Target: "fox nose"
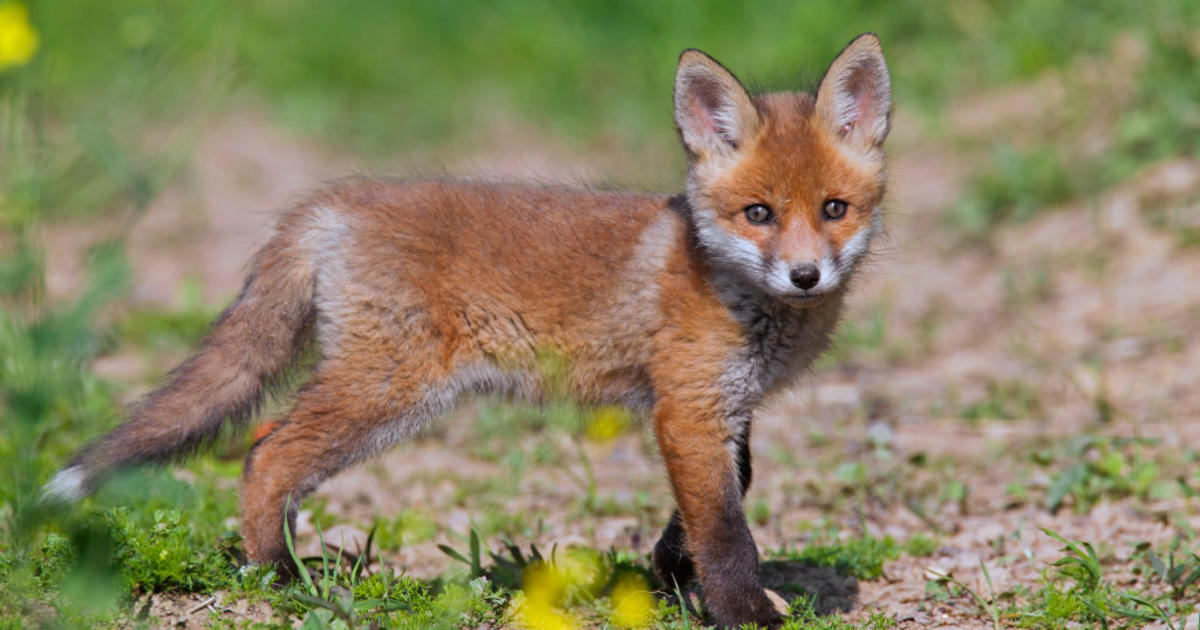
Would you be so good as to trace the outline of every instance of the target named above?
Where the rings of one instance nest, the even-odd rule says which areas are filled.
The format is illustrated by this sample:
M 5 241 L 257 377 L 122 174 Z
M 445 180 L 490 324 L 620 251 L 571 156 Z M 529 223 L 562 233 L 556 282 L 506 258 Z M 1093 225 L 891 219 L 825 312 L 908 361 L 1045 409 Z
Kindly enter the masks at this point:
M 820 272 L 816 264 L 808 263 L 793 268 L 790 273 L 790 278 L 793 284 L 800 289 L 807 290 L 812 288 L 817 285 L 820 279 Z

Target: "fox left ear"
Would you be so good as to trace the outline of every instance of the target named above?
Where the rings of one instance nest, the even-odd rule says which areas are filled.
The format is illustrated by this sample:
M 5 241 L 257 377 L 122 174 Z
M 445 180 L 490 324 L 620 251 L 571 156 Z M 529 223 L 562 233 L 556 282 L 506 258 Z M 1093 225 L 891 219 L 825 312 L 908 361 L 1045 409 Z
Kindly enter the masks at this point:
M 735 76 L 706 54 L 693 48 L 681 53 L 677 69 L 674 93 L 675 119 L 683 142 L 690 155 L 695 157 L 710 158 L 733 153 L 756 134 L 762 122 L 750 96 Z
M 878 38 L 871 32 L 857 37 L 836 57 L 820 82 L 817 93 L 816 106 L 819 118 L 833 129 L 840 136 L 851 142 L 877 147 L 881 145 L 888 134 L 891 105 L 890 77 Z

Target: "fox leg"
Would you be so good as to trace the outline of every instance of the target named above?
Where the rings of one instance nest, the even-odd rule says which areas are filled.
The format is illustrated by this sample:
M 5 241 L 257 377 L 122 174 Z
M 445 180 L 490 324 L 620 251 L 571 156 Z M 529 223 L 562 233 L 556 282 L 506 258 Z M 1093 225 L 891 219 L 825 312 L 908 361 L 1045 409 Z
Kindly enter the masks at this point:
M 695 577 L 695 566 L 687 550 L 680 510 L 676 509 L 672 514 L 667 525 L 653 550 L 653 562 L 656 572 L 667 588 L 683 587 Z M 749 488 L 752 476 L 751 457 L 749 445 L 749 422 L 737 437 L 739 479 L 743 498 Z
M 686 552 L 691 559 L 700 582 L 705 605 L 721 626 L 734 626 L 751 622 L 773 627 L 781 623 L 781 617 L 765 594 L 758 577 L 758 553 L 742 508 L 742 484 L 740 466 L 728 448 L 732 444 L 744 449 L 732 432 L 719 400 L 699 401 L 694 390 L 677 400 L 659 396 L 655 410 L 655 426 L 678 506 Z
M 413 375 L 412 382 L 397 383 L 399 369 L 389 377 L 364 380 L 341 375 L 364 374 L 361 363 L 352 371 L 348 366 L 323 364 L 314 378 L 301 392 L 295 405 L 282 425 L 257 444 L 247 458 L 243 474 L 241 500 L 242 533 L 248 561 L 260 564 L 272 563 L 285 572 L 294 569 L 284 538 L 284 523 L 293 528 L 299 503 L 323 481 L 350 465 L 376 454 L 414 431 L 449 404 L 452 394 L 426 373 L 422 381 Z

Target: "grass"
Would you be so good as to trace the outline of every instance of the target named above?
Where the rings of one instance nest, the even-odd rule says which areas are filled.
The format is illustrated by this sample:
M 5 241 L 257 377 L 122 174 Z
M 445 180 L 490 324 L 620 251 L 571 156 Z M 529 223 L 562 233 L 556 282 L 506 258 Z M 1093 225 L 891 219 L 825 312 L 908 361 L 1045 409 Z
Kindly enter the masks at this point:
M 832 568 L 840 574 L 848 575 L 863 580 L 871 580 L 879 578 L 883 572 L 883 566 L 887 561 L 896 559 L 900 554 L 900 548 L 891 537 L 877 538 L 867 535 L 863 535 L 843 542 L 824 544 L 810 544 L 797 554 L 790 555 L 789 558 L 805 563 Z
M 983 239 L 995 227 L 1006 222 L 1026 220 L 1050 208 L 1072 201 L 1088 202 L 1149 164 L 1166 158 L 1197 155 L 1200 146 L 1200 80 L 1184 69 L 1196 59 L 1189 28 L 1200 21 L 1200 13 L 1195 5 L 1159 3 L 1134 28 L 1139 37 L 1112 40 L 1109 51 L 1099 56 L 1081 56 L 1070 70 L 1063 70 L 1059 76 L 1069 103 L 1104 102 L 1105 106 L 1092 108 L 1067 108 L 1054 112 L 1040 111 L 1032 115 L 1040 122 L 1016 121 L 1035 133 L 1050 133 L 1066 142 L 996 142 L 989 137 L 985 166 L 977 171 L 966 194 L 946 218 L 968 238 Z M 1137 78 L 1132 86 L 1118 86 L 1113 82 L 1079 79 L 1089 64 L 1103 72 L 1130 72 Z M 1101 147 L 1088 149 L 1083 144 L 1095 141 L 1097 127 L 1110 136 Z M 1135 67 L 1121 69 L 1131 56 L 1145 59 Z
M 1155 448 L 1154 440 L 1108 438 L 1085 435 L 1034 454 L 1034 460 L 1054 470 L 1046 495 L 1046 507 L 1053 512 L 1070 503 L 1077 512 L 1085 513 L 1100 501 L 1133 496 L 1143 501 L 1170 500 L 1194 494 L 1187 478 L 1188 464 L 1174 453 Z
M 986 565 L 981 562 L 979 569 L 989 592 L 983 593 L 954 577 L 931 570 L 927 590 L 935 599 L 970 598 L 990 619 L 994 627 L 1062 628 L 1079 627 L 1127 628 L 1142 627 L 1150 623 L 1160 623 L 1169 628 L 1183 628 L 1188 615 L 1196 613 L 1196 603 L 1185 601 L 1182 591 L 1163 592 L 1140 580 L 1136 589 L 1119 589 L 1106 577 L 1105 560 L 1090 542 L 1071 540 L 1051 530 L 1043 529 L 1042 534 L 1061 543 L 1060 556 L 1045 566 L 1037 589 L 997 592 Z M 1185 590 L 1192 584 L 1190 576 L 1196 563 L 1188 563 L 1187 567 L 1172 571 L 1160 564 L 1161 573 L 1156 573 L 1175 584 L 1186 583 Z
M 985 419 L 1028 419 L 1037 415 L 1041 410 L 1041 405 L 1036 388 L 1022 380 L 1000 381 L 992 381 L 986 383 L 984 397 L 965 406 L 960 413 L 960 417 L 970 421 L 977 421 Z

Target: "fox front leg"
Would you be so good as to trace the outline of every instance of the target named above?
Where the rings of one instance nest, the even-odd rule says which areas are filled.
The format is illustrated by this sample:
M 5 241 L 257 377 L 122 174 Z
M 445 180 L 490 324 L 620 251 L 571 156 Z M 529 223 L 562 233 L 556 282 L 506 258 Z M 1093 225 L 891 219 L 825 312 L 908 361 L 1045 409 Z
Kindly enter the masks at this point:
M 672 514 L 668 523 L 654 548 L 653 561 L 655 571 L 668 590 L 685 587 L 695 576 L 694 564 L 687 550 L 681 514 L 677 508 Z M 742 496 L 746 495 L 752 479 L 751 455 L 749 447 L 749 425 L 748 422 L 743 432 L 736 437 L 738 456 L 737 460 Z
M 678 523 L 686 554 L 673 553 L 684 562 L 675 564 L 678 571 L 693 566 L 700 583 L 706 608 L 722 627 L 734 627 L 748 622 L 769 627 L 779 626 L 783 619 L 767 597 L 759 580 L 757 550 L 742 508 L 743 491 L 740 467 L 728 445 L 735 444 L 740 451 L 742 443 L 732 434 L 716 400 L 702 403 L 692 396 L 685 396 L 681 402 L 660 395 L 655 410 L 656 433 L 678 506 L 678 518 L 673 517 L 672 524 Z M 671 544 L 678 550 L 678 536 L 669 525 L 663 539 L 656 548 L 655 561 L 670 560 L 673 550 L 668 546 L 661 555 L 658 547 Z

